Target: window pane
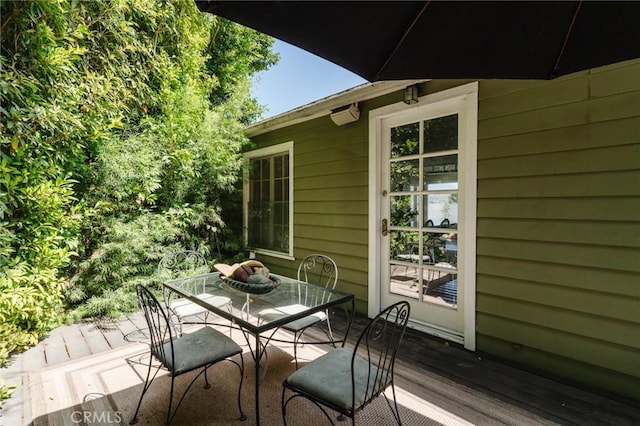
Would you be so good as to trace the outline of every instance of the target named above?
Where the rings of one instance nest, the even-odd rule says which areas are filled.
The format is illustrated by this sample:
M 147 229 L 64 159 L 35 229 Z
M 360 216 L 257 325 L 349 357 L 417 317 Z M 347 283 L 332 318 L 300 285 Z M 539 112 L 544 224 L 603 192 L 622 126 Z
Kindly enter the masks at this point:
M 392 193 L 393 192 L 416 191 L 419 187 L 419 159 L 403 161 L 395 161 L 390 163 L 390 172 L 391 180 L 390 184 Z
M 390 197 L 390 226 L 414 227 L 418 227 L 418 203 L 419 195 L 407 195 L 405 196 L 394 196 Z
M 289 177 L 289 154 L 285 154 L 287 155 L 284 155 L 283 172 L 283 176 L 285 177 Z
M 457 267 L 457 233 L 455 232 L 447 233 L 425 232 L 423 236 L 423 248 L 425 256 L 428 256 L 429 260 L 428 264 L 442 268 L 455 270 Z
M 458 114 L 442 117 L 424 121 L 424 152 L 427 153 L 448 150 L 453 150 L 458 148 Z
M 260 201 L 260 194 L 259 187 L 260 189 L 259 182 L 253 181 L 252 181 L 249 186 L 250 190 L 249 199 L 252 201 Z
M 281 180 L 276 180 L 274 184 L 274 201 L 281 201 L 283 198 L 283 181 Z
M 428 227 L 432 227 L 457 228 L 458 218 L 458 210 L 457 193 L 450 193 L 446 194 L 429 194 L 423 196 L 423 226 Z
M 391 158 L 397 158 L 403 156 L 415 154 L 419 154 L 419 123 L 414 123 L 410 124 L 391 128 Z
M 390 275 L 389 280 L 391 293 L 415 299 L 419 299 L 419 293 L 421 286 L 418 280 L 419 269 L 416 267 L 404 266 L 406 265 L 390 264 Z
M 288 179 L 283 179 L 282 182 L 282 195 L 280 199 L 282 201 L 288 201 L 289 199 L 288 194 L 289 196 L 288 186 L 289 188 L 289 183 Z
M 454 308 L 457 308 L 457 274 L 453 271 L 448 271 L 444 270 L 427 268 L 423 270 L 423 280 L 424 286 L 423 290 L 424 296 L 424 300 L 433 303 L 447 305 Z
M 250 160 L 249 163 L 249 170 L 250 180 L 252 180 L 259 179 L 260 173 L 260 162 L 256 160 Z
M 412 231 L 390 231 L 390 246 L 391 250 L 390 252 L 391 260 L 395 260 L 414 263 L 419 263 L 419 236 L 418 232 Z
M 425 190 L 458 190 L 458 156 L 457 155 L 451 155 L 425 158 L 423 166 L 423 185 Z
M 270 157 L 249 161 L 253 167 L 250 174 L 248 216 L 248 244 L 252 247 L 285 252 L 289 252 L 289 180 L 288 176 L 289 166 L 289 155 L 278 154 Z
M 269 179 L 270 177 L 270 160 L 268 159 L 263 159 L 261 162 L 261 168 L 260 179 Z

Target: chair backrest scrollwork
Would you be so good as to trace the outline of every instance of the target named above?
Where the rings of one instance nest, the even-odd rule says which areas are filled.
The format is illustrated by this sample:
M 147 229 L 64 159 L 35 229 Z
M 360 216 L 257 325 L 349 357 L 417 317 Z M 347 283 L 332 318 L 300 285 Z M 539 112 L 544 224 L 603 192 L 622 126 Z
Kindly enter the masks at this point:
M 158 264 L 157 273 L 159 278 L 163 281 L 180 278 L 201 273 L 203 274 L 209 272 L 208 262 L 200 252 L 192 250 L 182 250 L 165 254 Z
M 320 254 L 312 254 L 305 257 L 299 264 L 297 275 L 298 280 L 322 286 L 329 289 L 334 289 L 336 285 L 338 277 L 338 272 L 336 264 L 330 257 Z
M 174 359 L 173 342 L 174 335 L 168 317 L 156 298 L 145 286 L 138 285 L 136 289 L 139 303 L 149 328 L 150 345 L 151 353 L 167 367 L 175 365 Z M 170 354 L 165 350 L 167 342 L 169 342 Z M 168 360 L 167 356 L 171 357 Z
M 352 360 L 352 384 L 355 398 L 355 387 L 362 385 L 355 383 L 354 371 L 356 371 L 354 363 L 363 358 L 369 363 L 369 380 L 366 384 L 366 390 L 363 406 L 375 398 L 390 385 L 393 383 L 393 372 L 396 356 L 406 329 L 410 313 L 410 306 L 408 302 L 402 301 L 388 307 L 373 318 L 361 334 L 354 348 Z

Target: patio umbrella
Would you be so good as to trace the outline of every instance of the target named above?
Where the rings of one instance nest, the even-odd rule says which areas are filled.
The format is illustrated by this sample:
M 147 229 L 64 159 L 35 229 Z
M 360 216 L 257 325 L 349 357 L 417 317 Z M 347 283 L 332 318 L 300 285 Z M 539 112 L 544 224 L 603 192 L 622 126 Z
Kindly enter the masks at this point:
M 252 2 L 195 0 L 198 8 L 270 35 L 322 57 L 353 72 L 370 81 L 431 78 L 492 78 L 547 79 L 590 68 L 640 57 L 640 2 L 590 1 L 493 2 L 421 1 L 262 1 Z

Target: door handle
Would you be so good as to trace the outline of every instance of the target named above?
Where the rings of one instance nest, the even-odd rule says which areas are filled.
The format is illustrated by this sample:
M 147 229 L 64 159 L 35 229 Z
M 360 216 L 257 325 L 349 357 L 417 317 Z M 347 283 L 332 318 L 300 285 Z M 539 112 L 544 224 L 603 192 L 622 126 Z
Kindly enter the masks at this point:
M 387 236 L 388 232 L 388 221 L 386 218 L 382 220 L 382 234 L 383 236 Z

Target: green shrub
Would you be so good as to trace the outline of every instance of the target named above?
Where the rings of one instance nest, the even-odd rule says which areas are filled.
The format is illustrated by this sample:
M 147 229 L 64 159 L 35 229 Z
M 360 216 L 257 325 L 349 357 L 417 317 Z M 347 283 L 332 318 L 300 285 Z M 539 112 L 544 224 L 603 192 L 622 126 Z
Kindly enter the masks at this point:
M 63 315 L 62 293 L 64 284 L 62 279 L 56 277 L 56 270 L 34 267 L 22 262 L 15 267 L 7 270 L 0 274 L 0 364 L 4 364 L 11 352 L 22 350 L 37 343 L 39 338 L 62 321 Z

